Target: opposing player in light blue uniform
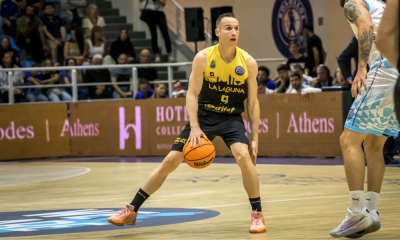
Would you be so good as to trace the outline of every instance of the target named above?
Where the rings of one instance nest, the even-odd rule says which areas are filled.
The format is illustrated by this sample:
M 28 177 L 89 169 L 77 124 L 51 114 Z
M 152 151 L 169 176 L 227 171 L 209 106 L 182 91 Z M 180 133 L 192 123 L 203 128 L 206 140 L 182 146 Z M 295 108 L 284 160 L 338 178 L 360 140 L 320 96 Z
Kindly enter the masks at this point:
M 358 40 L 359 46 L 359 55 L 358 72 L 353 82 L 352 94 L 356 99 L 353 104 L 346 120 L 345 129 L 340 139 L 341 146 L 344 158 L 345 170 L 350 192 L 350 207 L 344 220 L 338 227 L 331 231 L 331 237 L 348 237 L 353 238 L 360 237 L 365 234 L 375 232 L 381 228 L 377 206 L 385 169 L 383 154 L 383 148 L 388 136 L 397 136 L 400 129 L 394 112 L 393 89 L 399 73 L 381 54 L 376 47 L 375 38 L 384 11 L 386 6 L 383 0 L 338 0 L 344 9 L 344 14 L 351 26 Z M 360 144 L 363 144 L 368 166 L 368 190 L 365 202 L 364 198 L 364 186 L 365 170 L 364 153 Z M 367 74 L 367 63 L 371 68 Z

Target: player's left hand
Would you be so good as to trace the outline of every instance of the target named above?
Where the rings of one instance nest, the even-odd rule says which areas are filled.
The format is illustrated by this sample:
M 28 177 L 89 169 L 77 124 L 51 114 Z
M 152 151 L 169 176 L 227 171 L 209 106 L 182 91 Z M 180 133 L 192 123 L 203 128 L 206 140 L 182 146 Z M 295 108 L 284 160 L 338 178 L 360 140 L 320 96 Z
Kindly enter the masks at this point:
M 252 141 L 250 144 L 250 145 L 249 149 L 251 158 L 254 165 L 255 167 L 256 165 L 257 158 L 258 152 L 258 142 L 256 141 Z

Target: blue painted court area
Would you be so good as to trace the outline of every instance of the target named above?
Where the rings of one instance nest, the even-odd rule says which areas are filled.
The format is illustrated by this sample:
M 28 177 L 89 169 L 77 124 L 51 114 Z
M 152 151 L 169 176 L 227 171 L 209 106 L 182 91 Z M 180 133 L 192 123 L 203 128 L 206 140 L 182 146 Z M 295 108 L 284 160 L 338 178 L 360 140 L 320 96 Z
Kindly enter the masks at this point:
M 107 222 L 108 217 L 116 213 L 120 209 L 114 208 L 107 208 L 105 209 L 85 209 L 63 210 L 41 211 L 11 212 L 4 212 L 0 213 L 0 237 L 10 237 L 29 236 L 59 234 L 113 230 L 121 229 Z M 201 220 L 218 216 L 220 213 L 216 211 L 197 209 L 171 208 L 142 208 L 139 213 L 137 220 L 138 226 L 124 226 L 131 228 L 144 227 L 148 227 L 188 222 Z

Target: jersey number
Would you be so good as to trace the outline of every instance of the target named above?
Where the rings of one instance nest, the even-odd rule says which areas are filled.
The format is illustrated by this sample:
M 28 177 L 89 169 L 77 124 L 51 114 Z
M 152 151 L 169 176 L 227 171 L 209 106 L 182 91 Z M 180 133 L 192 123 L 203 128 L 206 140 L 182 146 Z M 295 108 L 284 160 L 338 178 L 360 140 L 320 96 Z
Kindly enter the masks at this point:
M 221 99 L 221 103 L 222 102 L 226 104 L 228 103 L 229 96 L 225 95 L 222 95 Z

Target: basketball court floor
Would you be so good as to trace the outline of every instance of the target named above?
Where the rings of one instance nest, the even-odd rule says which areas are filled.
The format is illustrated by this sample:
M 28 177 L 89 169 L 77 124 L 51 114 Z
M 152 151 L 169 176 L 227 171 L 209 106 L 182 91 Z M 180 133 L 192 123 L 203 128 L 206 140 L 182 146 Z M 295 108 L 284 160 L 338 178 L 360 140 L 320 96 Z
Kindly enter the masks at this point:
M 0 162 L 0 238 L 15 239 L 332 239 L 328 233 L 342 221 L 349 205 L 348 191 L 344 172 L 342 159 L 288 158 L 259 158 L 257 168 L 259 174 L 264 215 L 266 219 L 267 233 L 257 234 L 248 234 L 251 208 L 242 183 L 241 173 L 233 158 L 217 158 L 211 166 L 201 170 L 193 169 L 184 163 L 168 178 L 162 188 L 148 199 L 142 207 L 136 226 L 119 228 L 108 223 L 107 218 L 130 201 L 149 174 L 161 161 L 162 157 L 136 158 L 110 157 L 112 158 L 69 158 L 12 162 Z M 362 239 L 400 239 L 400 167 L 387 167 L 379 205 L 382 227 L 380 231 L 366 236 Z

